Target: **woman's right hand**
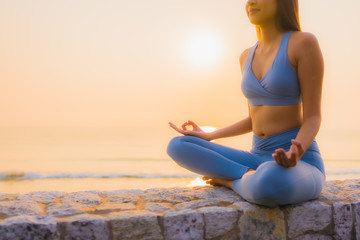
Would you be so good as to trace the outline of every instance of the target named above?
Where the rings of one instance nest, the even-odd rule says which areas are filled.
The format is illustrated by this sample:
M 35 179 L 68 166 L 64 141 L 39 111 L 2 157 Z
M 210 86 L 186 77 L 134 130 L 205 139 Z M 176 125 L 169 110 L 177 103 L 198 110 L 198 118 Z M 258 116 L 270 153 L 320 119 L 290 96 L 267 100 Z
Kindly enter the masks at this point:
M 206 140 L 209 141 L 211 140 L 210 134 L 209 133 L 204 131 L 196 124 L 193 121 L 189 120 L 183 124 L 182 125 L 182 129 L 177 127 L 173 123 L 169 122 L 170 127 L 171 127 L 176 130 L 176 131 L 185 135 L 195 136 Z M 193 129 L 192 130 L 188 130 L 187 131 L 186 126 L 191 125 Z

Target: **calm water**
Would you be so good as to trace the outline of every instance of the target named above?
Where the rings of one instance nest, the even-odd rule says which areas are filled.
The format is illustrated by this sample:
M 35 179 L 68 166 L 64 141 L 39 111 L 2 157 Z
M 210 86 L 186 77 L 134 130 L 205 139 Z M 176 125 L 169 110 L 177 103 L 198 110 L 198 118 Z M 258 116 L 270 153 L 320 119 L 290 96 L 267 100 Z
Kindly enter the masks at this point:
M 166 153 L 167 142 L 178 133 L 164 125 L 163 129 L 149 128 L 68 128 L 34 127 L 0 128 L 0 192 L 23 192 L 56 190 L 61 191 L 106 190 L 137 188 L 142 189 L 161 187 L 190 186 L 204 184 L 199 179 L 200 175 L 182 168 L 172 161 Z M 328 180 L 354 178 L 360 178 L 360 163 L 355 152 L 359 145 L 358 132 L 331 131 L 318 133 L 317 140 L 323 156 Z M 217 143 L 240 149 L 249 150 L 251 146 L 251 133 L 241 136 L 216 140 Z

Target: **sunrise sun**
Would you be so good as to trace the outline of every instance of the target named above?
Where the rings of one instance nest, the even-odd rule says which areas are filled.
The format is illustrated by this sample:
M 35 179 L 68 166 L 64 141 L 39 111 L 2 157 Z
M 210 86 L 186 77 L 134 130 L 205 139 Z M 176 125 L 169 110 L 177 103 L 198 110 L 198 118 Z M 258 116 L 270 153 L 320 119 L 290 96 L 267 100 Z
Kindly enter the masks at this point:
M 189 35 L 185 42 L 185 50 L 184 52 L 187 59 L 191 64 L 201 67 L 210 66 L 214 64 L 219 60 L 219 56 L 221 51 L 221 45 L 219 37 L 215 33 L 208 31 L 196 31 Z

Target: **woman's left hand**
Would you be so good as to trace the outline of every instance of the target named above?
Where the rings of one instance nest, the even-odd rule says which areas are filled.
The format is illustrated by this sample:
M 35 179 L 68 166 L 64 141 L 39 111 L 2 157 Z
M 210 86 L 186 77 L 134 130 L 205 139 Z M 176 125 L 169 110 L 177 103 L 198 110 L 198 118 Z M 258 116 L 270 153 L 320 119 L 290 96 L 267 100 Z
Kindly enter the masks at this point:
M 291 140 L 292 144 L 288 152 L 285 152 L 285 150 L 281 148 L 280 149 L 276 149 L 272 156 L 278 164 L 282 166 L 287 168 L 290 167 L 294 167 L 300 159 L 300 158 L 304 152 L 304 150 L 300 142 L 293 139 Z

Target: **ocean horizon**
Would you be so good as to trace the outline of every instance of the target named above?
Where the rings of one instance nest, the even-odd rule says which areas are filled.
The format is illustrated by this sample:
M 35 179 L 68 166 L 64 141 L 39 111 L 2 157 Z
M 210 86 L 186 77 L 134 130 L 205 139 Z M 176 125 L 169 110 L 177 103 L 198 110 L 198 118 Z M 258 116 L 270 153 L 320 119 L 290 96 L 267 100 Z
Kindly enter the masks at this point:
M 205 184 L 200 179 L 201 175 L 183 168 L 175 163 L 166 153 L 166 147 L 171 138 L 179 134 L 169 130 L 159 134 L 159 129 L 153 128 L 56 128 L 49 127 L 45 128 L 25 127 L 2 127 L 0 135 L 1 150 L 0 157 L 0 192 L 13 193 L 21 193 L 35 191 L 60 191 L 105 190 L 128 189 L 132 188 L 143 189 L 158 187 L 180 187 Z M 348 154 L 346 157 L 335 159 L 339 155 L 333 154 L 334 158 L 327 158 L 328 153 L 323 155 L 327 180 L 339 180 L 355 178 L 360 178 L 360 161 Z M 247 150 L 251 148 L 251 133 L 233 138 L 217 139 L 216 143 Z M 330 135 L 326 138 L 320 135 L 317 140 L 321 151 L 326 148 L 327 141 L 334 145 Z M 344 149 L 348 143 L 342 141 Z M 343 147 L 338 144 L 339 151 Z

